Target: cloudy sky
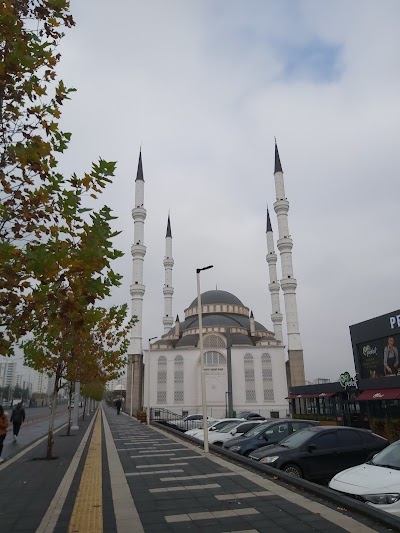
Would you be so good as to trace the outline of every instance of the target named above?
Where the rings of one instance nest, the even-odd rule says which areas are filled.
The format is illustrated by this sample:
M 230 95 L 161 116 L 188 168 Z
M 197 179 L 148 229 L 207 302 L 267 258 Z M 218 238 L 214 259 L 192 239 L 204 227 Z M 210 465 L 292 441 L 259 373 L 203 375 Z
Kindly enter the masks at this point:
M 183 318 L 183 311 L 196 296 L 195 268 L 213 264 L 215 268 L 202 274 L 202 291 L 218 288 L 232 292 L 253 310 L 256 319 L 272 330 L 265 235 L 266 209 L 274 203 L 274 135 L 278 142 L 290 207 L 289 226 L 294 243 L 293 256 L 294 273 L 298 281 L 298 308 L 307 380 L 325 377 L 336 379 L 343 370 L 353 370 L 349 325 L 398 309 L 400 289 L 400 249 L 399 245 L 400 189 L 399 180 L 400 96 L 400 3 L 396 0 L 275 1 L 269 0 L 87 0 L 70 2 L 77 26 L 68 33 L 61 48 L 63 57 L 59 72 L 65 83 L 78 89 L 64 109 L 62 128 L 73 133 L 70 149 L 61 162 L 64 172 L 84 172 L 98 156 L 118 162 L 116 179 L 102 197 L 118 217 L 114 227 L 122 231 L 115 244 L 126 254 L 115 267 L 124 277 L 123 286 L 114 292 L 113 303 L 130 303 L 129 287 L 132 274 L 131 247 L 133 236 L 134 185 L 139 149 L 142 145 L 147 217 L 145 228 L 145 293 L 142 339 L 162 335 L 165 236 L 168 211 L 172 222 L 175 290 L 173 312 Z M 272 225 L 277 236 L 276 216 L 271 208 Z

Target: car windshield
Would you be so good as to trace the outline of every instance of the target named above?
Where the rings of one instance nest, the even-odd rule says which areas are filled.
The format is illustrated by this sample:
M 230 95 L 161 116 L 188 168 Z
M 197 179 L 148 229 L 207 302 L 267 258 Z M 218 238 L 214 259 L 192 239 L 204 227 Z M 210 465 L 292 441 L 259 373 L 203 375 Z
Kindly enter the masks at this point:
M 268 428 L 271 424 L 259 424 L 254 427 L 246 433 L 245 434 L 246 437 L 252 437 L 256 436 L 262 432 L 264 430 Z
M 221 429 L 219 431 L 223 433 L 227 433 L 233 429 L 239 426 L 240 424 L 237 422 L 232 422 L 226 425 Z
M 289 448 L 295 449 L 301 446 L 311 438 L 316 433 L 304 428 L 303 430 L 297 431 L 285 439 L 282 440 L 279 444 L 279 446 L 283 446 Z
M 233 422 L 231 421 L 221 421 L 216 423 L 214 422 L 211 427 L 216 431 L 220 431 L 227 425 L 231 424 Z
M 393 443 L 373 457 L 373 458 L 369 463 L 377 466 L 381 466 L 390 467 L 396 469 L 400 469 L 400 441 L 396 441 L 398 442 Z

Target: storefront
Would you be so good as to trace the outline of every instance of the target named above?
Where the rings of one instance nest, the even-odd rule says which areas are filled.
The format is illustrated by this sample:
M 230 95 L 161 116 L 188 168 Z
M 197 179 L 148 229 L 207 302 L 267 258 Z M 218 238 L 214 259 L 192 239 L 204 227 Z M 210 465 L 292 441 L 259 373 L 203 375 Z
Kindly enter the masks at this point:
M 359 391 L 356 385 L 347 385 L 345 380 L 341 378 L 341 381 L 332 383 L 294 387 L 290 389 L 288 397 L 291 414 L 296 417 L 313 418 L 323 421 L 328 421 L 342 425 L 350 425 L 356 427 L 368 427 L 368 415 L 362 403 L 358 402 Z M 345 372 L 341 376 L 350 377 L 349 373 Z
M 335 419 L 341 424 L 359 427 L 369 427 L 371 419 L 400 419 L 400 368 L 399 364 L 400 336 L 400 310 L 351 326 L 350 331 L 356 375 L 352 377 L 347 371 L 342 374 L 339 382 L 297 387 L 292 387 L 289 391 L 288 398 L 293 416 L 317 416 Z

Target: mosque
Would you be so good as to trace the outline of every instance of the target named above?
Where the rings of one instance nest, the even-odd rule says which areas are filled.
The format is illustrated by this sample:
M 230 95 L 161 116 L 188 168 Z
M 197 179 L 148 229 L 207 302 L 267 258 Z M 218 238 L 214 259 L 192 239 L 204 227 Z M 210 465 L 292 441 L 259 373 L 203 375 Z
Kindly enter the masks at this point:
M 286 417 L 288 412 L 288 387 L 305 384 L 303 354 L 298 322 L 296 294 L 297 283 L 293 274 L 292 257 L 293 242 L 290 236 L 288 221 L 289 203 L 285 195 L 284 178 L 277 145 L 275 143 L 275 166 L 274 173 L 276 197 L 274 208 L 277 217 L 278 233 L 277 248 L 280 254 L 281 277 L 278 281 L 274 236 L 268 209 L 266 227 L 267 253 L 266 257 L 269 273 L 273 331 L 256 321 L 249 307 L 232 293 L 217 289 L 205 292 L 200 297 L 201 313 L 197 296 L 184 311 L 184 320 L 173 319 L 172 304 L 174 289 L 172 283 L 173 264 L 171 220 L 168 216 L 165 244 L 165 256 L 163 264 L 165 268 L 163 334 L 161 338 L 152 343 L 144 358 L 142 346 L 142 307 L 145 290 L 143 282 L 143 271 L 146 248 L 144 244 L 144 226 L 146 215 L 144 204 L 144 179 L 141 152 L 139 158 L 135 187 L 135 206 L 132 212 L 134 223 L 134 242 L 132 246 L 133 278 L 130 290 L 132 302 L 132 314 L 140 319 L 132 328 L 128 356 L 127 389 L 126 407 L 134 414 L 143 407 L 162 408 L 178 413 L 201 413 L 202 397 L 201 391 L 200 324 L 203 342 L 203 356 L 208 414 L 215 417 L 222 417 L 233 411 L 255 411 L 267 417 Z M 287 338 L 284 343 L 282 328 L 283 318 L 280 308 L 280 289 L 284 297 Z

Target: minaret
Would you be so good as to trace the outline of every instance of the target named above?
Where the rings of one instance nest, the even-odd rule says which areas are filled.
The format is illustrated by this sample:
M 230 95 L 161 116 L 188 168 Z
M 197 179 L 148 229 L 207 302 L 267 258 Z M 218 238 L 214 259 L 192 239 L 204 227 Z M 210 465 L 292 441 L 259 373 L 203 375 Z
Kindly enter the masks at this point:
M 134 222 L 134 241 L 131 248 L 133 269 L 132 283 L 130 287 L 132 316 L 136 316 L 138 320 L 131 330 L 128 354 L 127 389 L 126 408 L 128 412 L 132 411 L 134 415 L 142 406 L 142 386 L 143 364 L 142 339 L 142 308 L 145 289 L 143 282 L 143 266 L 146 249 L 144 245 L 144 224 L 147 212 L 144 208 L 144 183 L 141 152 L 140 150 L 135 187 L 135 206 L 132 211 L 132 215 Z
M 303 351 L 300 336 L 298 319 L 296 293 L 297 282 L 293 275 L 292 254 L 293 243 L 289 232 L 288 219 L 289 203 L 285 195 L 284 178 L 277 145 L 275 141 L 275 167 L 274 172 L 276 196 L 276 201 L 274 207 L 278 221 L 278 232 L 279 238 L 277 242 L 277 247 L 280 253 L 282 274 L 281 285 L 283 291 L 288 339 L 289 377 L 289 386 L 305 385 Z
M 267 254 L 266 258 L 268 265 L 270 282 L 268 287 L 271 295 L 272 313 L 271 318 L 274 328 L 274 334 L 276 339 L 283 342 L 282 324 L 283 318 L 280 309 L 280 298 L 279 300 L 280 286 L 277 276 L 277 270 L 276 266 L 277 260 L 277 256 L 274 249 L 274 241 L 272 228 L 268 208 L 267 211 L 267 225 L 266 229 L 267 247 Z
M 174 263 L 172 256 L 172 237 L 170 220 L 170 216 L 168 215 L 167 229 L 165 243 L 165 257 L 163 262 L 165 270 L 165 282 L 163 290 L 164 298 L 164 315 L 163 320 L 164 330 L 164 334 L 168 333 L 172 327 L 173 323 L 172 310 L 172 299 L 174 291 L 172 284 L 172 270 Z

